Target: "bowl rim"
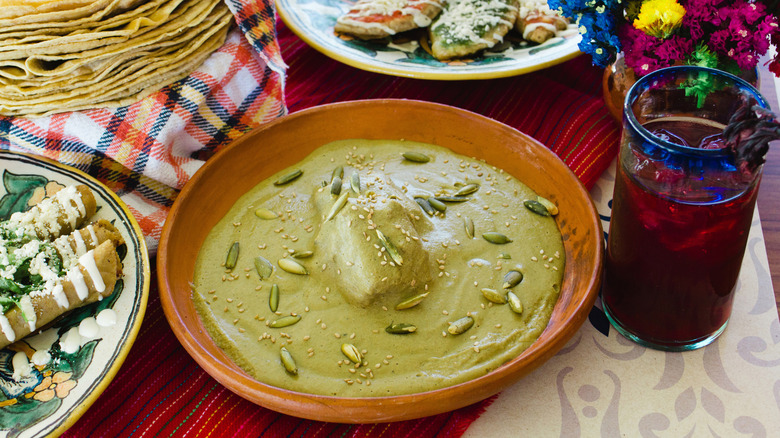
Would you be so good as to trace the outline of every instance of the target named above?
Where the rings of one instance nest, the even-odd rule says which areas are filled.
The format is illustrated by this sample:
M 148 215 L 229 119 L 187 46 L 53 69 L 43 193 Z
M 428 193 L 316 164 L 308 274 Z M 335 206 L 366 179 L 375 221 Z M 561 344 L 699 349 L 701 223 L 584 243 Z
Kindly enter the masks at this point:
M 605 244 L 600 219 L 587 189 L 566 164 L 550 149 L 531 137 L 508 125 L 477 113 L 448 105 L 412 99 L 364 99 L 325 104 L 303 109 L 278 118 L 257 128 L 235 140 L 206 161 L 182 189 L 174 203 L 162 229 L 157 258 L 158 283 L 162 308 L 173 332 L 190 356 L 209 374 L 228 389 L 237 395 L 259 405 L 282 413 L 320 421 L 332 420 L 303 415 L 269 406 L 274 401 L 290 403 L 290 395 L 303 399 L 302 403 L 327 406 L 328 402 L 339 401 L 342 408 L 365 408 L 367 404 L 377 406 L 398 405 L 435 399 L 442 393 L 448 393 L 452 397 L 467 394 L 477 387 L 489 384 L 497 380 L 508 380 L 506 387 L 516 382 L 555 355 L 576 333 L 587 318 L 596 300 L 600 286 Z M 356 106 L 371 106 L 376 105 L 416 106 L 424 109 L 453 111 L 477 119 L 526 138 L 543 155 L 551 155 L 577 183 L 574 195 L 586 200 L 590 214 L 587 224 L 594 231 L 595 256 L 593 261 L 594 273 L 582 287 L 588 291 L 581 300 L 568 302 L 567 306 L 574 306 L 572 317 L 566 319 L 578 329 L 565 331 L 567 324 L 552 328 L 548 325 L 540 335 L 549 339 L 543 344 L 535 342 L 517 356 L 482 376 L 457 384 L 425 392 L 379 397 L 340 397 L 297 392 L 258 381 L 245 372 L 233 362 L 229 368 L 222 365 L 223 374 L 215 375 L 211 362 L 223 362 L 203 348 L 175 306 L 168 280 L 166 261 L 171 257 L 167 244 L 179 211 L 191 192 L 195 190 L 203 176 L 219 165 L 220 159 L 233 149 L 251 141 L 278 126 L 303 117 L 309 117 L 314 114 Z M 351 423 L 372 423 L 412 419 L 434 414 L 426 413 L 412 414 L 403 418 L 357 418 Z M 261 390 L 262 400 L 247 394 L 247 390 L 254 392 Z M 536 353 L 530 367 L 526 363 L 530 352 Z M 461 407 L 492 396 L 495 392 L 470 403 L 463 403 Z M 518 374 L 516 369 L 522 365 L 524 372 Z M 457 408 L 450 408 L 437 413 L 450 411 Z M 242 388 L 245 392 L 240 392 L 235 388 Z M 559 297 L 556 308 L 561 302 Z

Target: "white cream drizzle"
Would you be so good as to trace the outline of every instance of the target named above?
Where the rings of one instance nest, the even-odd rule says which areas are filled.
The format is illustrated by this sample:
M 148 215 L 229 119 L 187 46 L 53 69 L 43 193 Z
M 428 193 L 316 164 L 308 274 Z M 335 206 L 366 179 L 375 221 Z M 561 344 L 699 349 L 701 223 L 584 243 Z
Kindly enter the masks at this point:
M 101 329 L 99 327 L 94 317 L 87 317 L 82 320 L 79 325 L 79 333 L 82 338 L 91 339 L 97 338 Z
M 83 275 L 80 270 L 78 264 L 68 271 L 67 276 L 73 285 L 75 289 L 76 293 L 78 297 L 82 301 L 87 298 L 88 294 L 88 289 Z
M 12 359 L 13 374 L 12 376 L 13 380 L 18 381 L 23 377 L 27 377 L 31 376 L 32 372 L 32 368 L 26 355 L 24 352 L 16 352 Z
M 34 365 L 39 366 L 43 366 L 48 364 L 51 360 L 51 355 L 48 350 L 37 350 L 32 356 L 31 360 Z
M 85 269 L 90 276 L 96 291 L 100 293 L 100 297 L 102 298 L 102 292 L 105 292 L 106 287 L 101 274 L 97 266 L 94 254 L 94 250 L 90 250 L 90 251 L 78 258 L 79 262 Z
M 106 308 L 97 314 L 96 319 L 97 324 L 101 327 L 111 327 L 115 325 L 117 321 L 117 314 L 114 310 L 110 308 Z
M 16 338 L 16 334 L 8 319 L 4 314 L 0 314 L 0 328 L 7 339 L 11 343 L 15 342 Z
M 37 315 L 30 296 L 29 295 L 25 295 L 20 298 L 19 305 L 25 317 L 31 333 L 36 330 L 37 319 Z
M 79 255 L 86 253 L 87 249 L 84 240 L 81 235 L 80 231 L 75 231 L 77 232 L 72 233 L 73 237 L 76 244 L 76 253 Z
M 92 224 L 88 224 L 86 228 L 88 231 L 90 235 L 91 241 L 91 246 L 93 247 L 97 247 L 99 243 L 93 226 Z
M 64 292 L 63 286 L 59 282 L 52 288 L 51 292 L 54 298 L 57 303 L 61 308 L 68 309 L 70 305 L 67 295 Z
M 78 351 L 81 345 L 82 339 L 79 333 L 78 327 L 73 327 L 60 339 L 60 347 L 62 351 L 68 354 L 72 354 Z
M 548 30 L 554 34 L 557 34 L 557 30 L 556 26 L 550 23 L 540 22 L 535 23 L 531 23 L 526 25 L 523 32 L 523 38 L 525 39 L 534 31 L 539 28 L 543 28 Z

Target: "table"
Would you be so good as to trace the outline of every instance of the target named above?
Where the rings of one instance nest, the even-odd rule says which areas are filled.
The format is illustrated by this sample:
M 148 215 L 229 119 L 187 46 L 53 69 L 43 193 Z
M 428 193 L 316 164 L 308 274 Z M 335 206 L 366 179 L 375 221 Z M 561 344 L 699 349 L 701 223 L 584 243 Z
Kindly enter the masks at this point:
M 204 373 L 184 351 L 171 333 L 161 311 L 157 292 L 153 290 L 139 336 L 124 365 L 104 393 L 84 416 L 67 432 L 67 436 L 194 435 L 238 434 L 259 436 L 264 434 L 357 436 L 385 431 L 383 426 L 357 425 L 332 425 L 304 422 L 259 408 L 231 393 Z M 432 82 L 396 78 L 363 72 L 337 63 L 307 47 L 280 24 L 280 37 L 290 69 L 287 86 L 288 96 L 298 92 L 298 98 L 287 101 L 291 112 L 317 104 L 357 98 L 412 97 L 455 105 L 503 120 L 544 141 L 545 132 L 529 132 L 533 124 L 509 114 L 503 108 L 516 104 L 511 93 L 502 93 L 494 87 L 507 87 L 511 91 L 528 88 L 528 81 L 556 80 L 591 98 L 599 94 L 600 72 L 580 60 L 527 76 L 486 81 Z M 771 269 L 775 279 L 780 271 L 780 226 L 779 218 L 780 150 L 775 149 L 770 154 L 759 202 L 759 208 L 772 262 Z M 464 410 L 397 426 L 400 434 L 434 436 L 458 435 L 462 430 L 447 429 L 459 418 L 466 425 L 481 413 L 483 405 L 470 410 Z M 619 134 L 618 125 L 614 122 L 612 129 L 601 134 L 615 145 Z M 316 70 L 322 75 L 316 88 L 301 72 Z M 593 386 L 582 385 L 581 398 L 593 397 Z M 556 111 L 554 95 L 545 102 L 544 111 Z M 605 167 L 612 157 L 595 157 L 593 162 Z M 486 88 L 493 92 L 486 96 L 479 93 Z M 567 71 L 572 65 L 582 69 L 575 72 Z M 713 348 L 692 354 L 697 357 Z M 764 81 L 761 87 L 770 87 L 772 83 Z M 287 56 L 296 51 L 304 56 Z M 596 111 L 587 105 L 582 111 Z M 535 408 L 544 410 L 547 405 L 541 404 Z M 501 407 L 500 397 L 493 407 Z M 780 300 L 775 287 L 776 303 Z

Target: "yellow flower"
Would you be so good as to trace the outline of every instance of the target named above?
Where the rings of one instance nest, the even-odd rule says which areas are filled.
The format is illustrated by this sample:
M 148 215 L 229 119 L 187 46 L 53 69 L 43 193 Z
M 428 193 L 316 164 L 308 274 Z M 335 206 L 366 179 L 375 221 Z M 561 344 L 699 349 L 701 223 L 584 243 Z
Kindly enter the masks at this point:
M 77 382 L 71 379 L 72 373 L 58 371 L 51 375 L 47 375 L 39 385 L 30 393 L 26 395 L 39 401 L 46 402 L 52 400 L 55 396 L 61 399 L 66 397 L 72 389 L 76 386 Z
M 663 39 L 672 35 L 680 25 L 686 12 L 685 8 L 674 0 L 647 0 L 642 3 L 640 12 L 634 21 L 633 26 L 649 35 Z

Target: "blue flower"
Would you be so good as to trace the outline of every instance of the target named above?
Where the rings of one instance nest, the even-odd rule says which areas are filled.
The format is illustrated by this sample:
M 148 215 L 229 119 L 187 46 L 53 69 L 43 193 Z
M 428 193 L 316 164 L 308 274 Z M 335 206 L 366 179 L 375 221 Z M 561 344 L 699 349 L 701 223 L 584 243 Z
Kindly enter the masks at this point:
M 582 39 L 579 45 L 581 51 L 592 56 L 593 64 L 600 67 L 604 67 L 615 59 L 616 54 L 621 50 L 621 45 L 616 33 L 616 24 L 614 12 L 605 5 L 600 5 L 595 8 L 582 12 L 579 18 L 579 28 L 582 35 Z

